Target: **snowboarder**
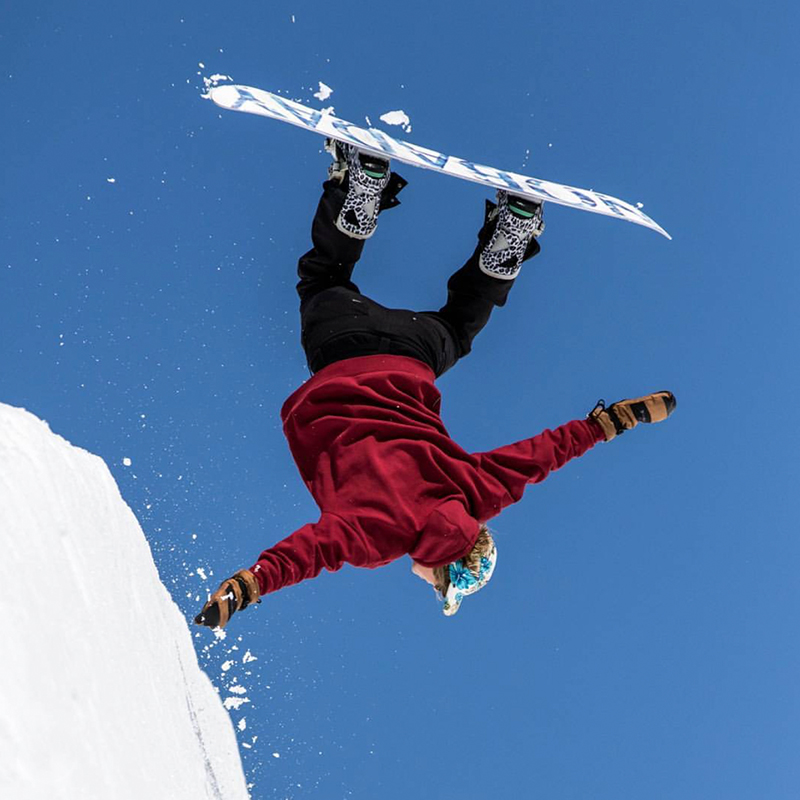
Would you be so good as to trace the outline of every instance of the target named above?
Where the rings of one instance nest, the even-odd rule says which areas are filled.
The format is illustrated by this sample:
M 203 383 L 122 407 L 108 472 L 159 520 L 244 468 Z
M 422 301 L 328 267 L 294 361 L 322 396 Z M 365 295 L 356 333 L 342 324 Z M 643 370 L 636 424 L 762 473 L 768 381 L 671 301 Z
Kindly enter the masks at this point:
M 367 239 L 375 232 L 379 213 L 398 205 L 397 195 L 407 182 L 389 169 L 389 162 L 332 139 L 325 145 L 334 158 L 312 226 L 313 249 L 300 258 L 298 268 L 302 343 L 312 376 L 285 401 L 281 413 L 285 433 L 300 474 L 321 510 L 319 521 L 305 525 L 260 555 L 257 562 L 223 582 L 194 620 L 209 627 L 225 626 L 232 614 L 256 602 L 263 595 L 318 575 L 323 568 L 334 571 L 346 564 L 374 568 L 410 554 L 413 572 L 434 586 L 447 616 L 455 613 L 464 597 L 485 586 L 494 570 L 498 552 L 486 523 L 506 506 L 520 500 L 528 483 L 535 483 L 601 441 L 609 441 L 640 423 L 665 420 L 675 408 L 675 396 L 664 391 L 606 406 L 601 400 L 587 416 L 521 441 L 484 453 L 467 453 L 450 438 L 439 415 L 440 395 L 433 381 L 470 352 L 473 339 L 487 323 L 494 307 L 504 305 L 523 262 L 540 252 L 538 239 L 544 228 L 541 203 L 499 191 L 496 204 L 487 201 L 485 218 L 473 256 L 448 280 L 448 301 L 439 311 L 423 312 L 385 308 L 362 294 L 350 278 Z

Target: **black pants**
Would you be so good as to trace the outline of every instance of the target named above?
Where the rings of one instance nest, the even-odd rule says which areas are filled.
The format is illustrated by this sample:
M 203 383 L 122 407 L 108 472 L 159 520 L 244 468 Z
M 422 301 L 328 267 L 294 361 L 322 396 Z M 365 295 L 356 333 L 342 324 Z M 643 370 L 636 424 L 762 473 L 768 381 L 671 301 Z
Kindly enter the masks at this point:
M 429 365 L 437 377 L 470 352 L 473 339 L 487 323 L 494 307 L 504 305 L 514 280 L 493 279 L 478 268 L 478 254 L 492 232 L 492 224 L 486 223 L 479 234 L 479 244 L 472 256 L 449 280 L 447 303 L 438 311 L 415 312 L 408 310 L 387 308 L 364 296 L 350 278 L 364 247 L 364 241 L 352 238 L 339 231 L 334 224 L 345 198 L 345 190 L 337 184 L 327 181 L 312 226 L 313 249 L 300 258 L 298 267 L 301 322 L 301 341 L 312 373 L 336 361 L 364 355 L 387 354 L 410 356 Z

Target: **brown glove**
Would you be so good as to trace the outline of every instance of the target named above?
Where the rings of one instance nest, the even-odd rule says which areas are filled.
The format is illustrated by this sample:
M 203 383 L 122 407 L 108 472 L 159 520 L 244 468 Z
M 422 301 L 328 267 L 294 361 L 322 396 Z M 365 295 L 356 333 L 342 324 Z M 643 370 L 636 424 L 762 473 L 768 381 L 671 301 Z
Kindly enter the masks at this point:
M 615 436 L 633 428 L 640 422 L 647 423 L 664 421 L 676 408 L 676 400 L 673 394 L 667 391 L 661 391 L 635 399 L 619 401 L 606 408 L 604 401 L 600 400 L 587 417 L 599 424 L 604 432 L 606 441 L 612 440 Z
M 258 581 L 253 573 L 248 570 L 241 570 L 233 576 L 222 583 L 217 591 L 213 593 L 194 620 L 195 624 L 211 627 L 224 627 L 235 612 L 246 607 L 252 603 L 260 603 L 260 593 Z

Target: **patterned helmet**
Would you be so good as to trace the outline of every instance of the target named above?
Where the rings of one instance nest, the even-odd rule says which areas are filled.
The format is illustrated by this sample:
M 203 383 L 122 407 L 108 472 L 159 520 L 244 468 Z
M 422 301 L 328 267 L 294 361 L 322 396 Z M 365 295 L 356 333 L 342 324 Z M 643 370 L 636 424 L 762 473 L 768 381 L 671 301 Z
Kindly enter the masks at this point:
M 481 557 L 478 577 L 465 565 L 463 558 L 448 565 L 450 583 L 444 598 L 443 613 L 447 616 L 452 616 L 457 612 L 464 597 L 480 590 L 488 583 L 491 578 L 495 568 L 497 557 L 497 550 L 493 543 L 490 553 Z

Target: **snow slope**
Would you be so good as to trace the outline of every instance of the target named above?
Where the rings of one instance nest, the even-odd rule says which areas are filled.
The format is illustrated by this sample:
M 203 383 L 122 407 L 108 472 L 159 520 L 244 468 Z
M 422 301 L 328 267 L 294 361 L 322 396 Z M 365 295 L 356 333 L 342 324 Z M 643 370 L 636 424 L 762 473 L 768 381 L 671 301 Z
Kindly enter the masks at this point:
M 68 798 L 72 800 L 244 798 L 248 796 L 232 724 L 208 678 L 198 667 L 186 621 L 160 581 L 147 542 L 104 462 L 52 433 L 46 424 L 26 411 L 0 404 L 0 610 L 3 626 L 0 642 L 0 797 L 21 800 Z

